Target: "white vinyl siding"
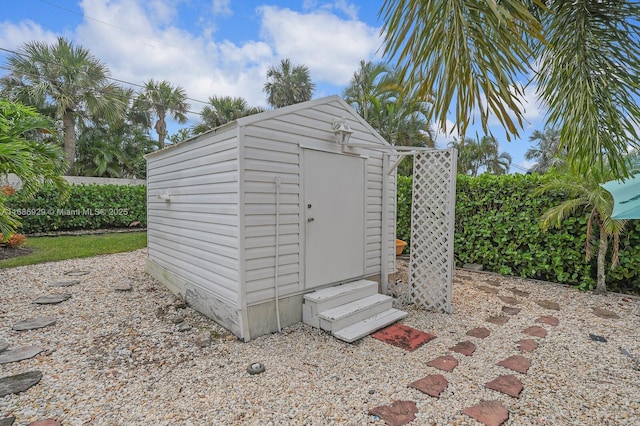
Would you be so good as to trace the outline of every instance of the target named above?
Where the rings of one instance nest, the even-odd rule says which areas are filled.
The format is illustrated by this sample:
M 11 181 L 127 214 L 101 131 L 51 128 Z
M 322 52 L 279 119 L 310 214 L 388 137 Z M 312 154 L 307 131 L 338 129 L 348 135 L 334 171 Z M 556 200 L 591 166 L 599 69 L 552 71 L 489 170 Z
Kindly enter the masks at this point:
M 245 233 L 244 237 L 247 302 L 249 306 L 275 299 L 275 177 L 280 175 L 280 226 L 278 279 L 278 289 L 280 297 L 303 292 L 302 220 L 301 215 L 304 199 L 301 192 L 302 173 L 301 166 L 302 151 L 301 142 L 335 144 L 333 133 L 329 132 L 334 118 L 340 118 L 348 115 L 341 104 L 334 102 L 320 105 L 248 124 L 244 129 L 244 171 Z M 382 152 L 369 151 L 366 162 L 365 197 L 366 202 L 365 265 L 365 275 L 372 275 L 381 273 L 380 263 L 382 234 Z M 354 131 L 352 138 L 353 142 L 380 144 L 380 140 L 357 120 L 349 120 L 349 125 Z M 387 236 L 390 248 L 396 231 Z M 395 204 L 388 208 L 395 209 Z
M 233 128 L 216 136 L 207 135 L 169 149 L 166 153 L 153 156 L 148 161 L 148 235 L 149 257 L 153 262 L 235 306 L 238 302 L 239 262 L 238 242 L 239 236 L 238 154 L 236 132 Z M 170 196 L 170 203 L 157 197 L 161 193 Z
M 244 195 L 244 218 L 245 276 L 248 305 L 273 300 L 275 296 L 276 222 L 276 176 L 280 179 L 279 197 L 278 280 L 278 288 L 280 297 L 295 293 L 300 290 L 301 265 L 300 204 L 300 181 L 301 177 L 300 161 L 299 136 L 273 129 L 287 128 L 292 130 L 296 127 L 283 126 L 279 120 L 272 119 L 259 122 L 244 129 Z

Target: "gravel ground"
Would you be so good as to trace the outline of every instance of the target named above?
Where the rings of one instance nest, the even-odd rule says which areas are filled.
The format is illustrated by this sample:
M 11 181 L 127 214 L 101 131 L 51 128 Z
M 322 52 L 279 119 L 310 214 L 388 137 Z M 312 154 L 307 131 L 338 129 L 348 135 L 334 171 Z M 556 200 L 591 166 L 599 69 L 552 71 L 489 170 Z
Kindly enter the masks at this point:
M 0 417 L 16 416 L 15 426 L 50 418 L 67 425 L 113 425 L 354 424 L 384 424 L 367 410 L 399 400 L 415 400 L 419 411 L 414 425 L 479 425 L 460 411 L 483 400 L 499 400 L 511 413 L 506 425 L 636 425 L 640 416 L 640 366 L 632 357 L 640 358 L 640 300 L 620 295 L 597 296 L 562 286 L 467 271 L 456 271 L 453 296 L 455 313 L 450 315 L 423 311 L 410 306 L 404 324 L 434 334 L 438 337 L 411 353 L 369 337 L 348 345 L 301 323 L 274 334 L 243 344 L 215 323 L 182 304 L 158 282 L 144 274 L 145 249 L 134 252 L 0 270 L 0 337 L 8 340 L 12 348 L 35 344 L 46 350 L 32 359 L 0 365 L 0 377 L 41 369 L 43 377 L 39 384 L 25 392 L 0 398 Z M 515 342 L 526 337 L 521 330 L 539 324 L 549 332 L 545 338 L 535 338 L 539 348 L 525 356 L 532 362 L 527 374 L 516 373 L 525 387 L 518 399 L 484 388 L 485 383 L 510 372 L 495 363 L 518 353 Z M 410 382 L 434 373 L 442 373 L 450 384 L 438 400 L 407 387 Z M 528 297 L 516 296 L 522 311 L 501 326 L 486 322 L 487 317 L 499 315 L 504 304 L 497 296 L 513 296 L 512 288 L 530 292 Z M 13 332 L 12 325 L 29 317 L 52 315 L 59 319 L 55 325 L 38 330 Z M 448 353 L 458 358 L 459 366 L 449 374 L 425 365 L 428 361 Z M 78 285 L 65 288 L 48 287 L 71 270 L 89 270 Z M 72 299 L 56 305 L 34 305 L 32 301 L 43 294 L 72 292 Z M 463 340 L 472 340 L 478 348 L 470 358 L 447 349 Z M 492 333 L 485 340 L 466 336 L 467 330 L 486 326 Z M 249 362 L 264 362 L 267 372 L 257 375 L 246 374 Z M 594 306 L 615 312 L 619 319 L 603 319 L 593 314 Z M 542 298 L 560 303 L 560 311 L 551 311 L 534 303 Z M 535 322 L 545 314 L 560 319 L 556 327 Z M 202 348 L 195 343 L 201 334 L 212 335 L 212 345 Z M 132 283 L 132 291 L 114 291 L 115 286 Z M 500 291 L 496 296 L 477 288 L 494 286 Z M 607 338 L 607 343 L 590 340 L 589 333 Z

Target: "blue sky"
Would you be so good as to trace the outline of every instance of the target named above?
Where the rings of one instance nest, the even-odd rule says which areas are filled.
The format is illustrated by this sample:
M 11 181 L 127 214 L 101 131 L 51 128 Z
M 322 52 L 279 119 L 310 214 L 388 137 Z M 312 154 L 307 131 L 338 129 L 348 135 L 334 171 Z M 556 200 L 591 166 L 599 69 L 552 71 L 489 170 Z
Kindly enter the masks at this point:
M 308 65 L 312 80 L 317 86 L 314 98 L 335 94 L 341 94 L 362 59 L 375 61 L 382 60 L 380 53 L 382 43 L 378 13 L 383 1 L 353 0 L 324 1 L 320 0 L 286 1 L 177 0 L 23 0 L 4 2 L 0 16 L 0 48 L 14 50 L 30 40 L 54 42 L 57 36 L 62 36 L 87 49 L 110 68 L 112 78 L 141 85 L 150 79 L 166 80 L 183 87 L 191 99 L 191 111 L 199 111 L 209 96 L 241 96 L 254 106 L 266 106 L 266 98 L 262 88 L 266 80 L 266 69 L 289 57 L 294 64 Z M 514 173 L 529 166 L 522 155 L 531 146 L 527 140 L 533 130 L 543 130 L 543 115 L 536 102 L 534 86 L 528 86 L 524 102 L 527 122 L 521 133 L 524 139 L 507 142 L 502 129 L 494 122 L 491 128 L 502 148 L 514 157 Z M 451 137 L 441 133 L 437 141 L 442 148 Z M 6 67 L 6 55 L 0 51 L 0 67 Z M 191 125 L 196 122 L 197 116 L 193 114 Z M 0 75 L 7 71 L 0 68 Z

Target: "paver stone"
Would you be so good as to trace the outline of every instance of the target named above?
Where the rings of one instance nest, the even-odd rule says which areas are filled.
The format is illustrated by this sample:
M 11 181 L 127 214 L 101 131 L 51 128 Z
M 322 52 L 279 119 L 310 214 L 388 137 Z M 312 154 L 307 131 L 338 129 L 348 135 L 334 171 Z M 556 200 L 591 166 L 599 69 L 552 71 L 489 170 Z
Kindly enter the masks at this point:
M 541 306 L 547 309 L 559 311 L 560 307 L 558 303 L 553 301 L 547 300 L 539 300 L 535 302 L 540 306 Z
M 392 405 L 380 406 L 370 409 L 368 414 L 378 416 L 390 426 L 400 426 L 409 423 L 415 419 L 415 415 L 418 411 L 415 401 L 395 401 Z
M 544 338 L 547 334 L 547 331 L 543 328 L 539 326 L 531 326 L 524 330 L 523 329 L 523 333 L 536 337 Z
M 520 355 L 513 355 L 498 363 L 497 365 L 507 368 L 520 373 L 526 374 L 531 365 L 530 360 Z
M 531 352 L 536 349 L 538 345 L 537 342 L 531 339 L 523 339 L 518 342 L 518 349 L 523 352 Z
M 620 318 L 617 314 L 611 311 L 604 309 L 596 307 L 592 308 L 594 315 L 595 315 L 602 318 L 609 319 L 616 319 Z
M 444 355 L 446 356 L 441 356 L 430 361 L 426 363 L 426 365 L 448 372 L 452 371 L 457 367 L 458 363 L 457 359 L 450 355 Z
M 2 364 L 20 361 L 27 359 L 32 358 L 44 350 L 43 348 L 35 345 L 30 345 L 13 349 L 0 353 L 0 364 Z
M 479 327 L 468 331 L 466 335 L 483 339 L 489 336 L 490 334 L 490 330 L 484 327 Z
M 408 385 L 408 386 L 416 389 L 426 394 L 437 398 L 445 390 L 448 385 L 448 382 L 444 376 L 440 374 L 433 374 L 413 382 Z
M 35 304 L 57 304 L 70 299 L 72 295 L 68 293 L 62 293 L 60 294 L 45 295 L 37 298 L 32 302 Z
M 487 319 L 487 323 L 488 322 L 498 325 L 504 325 L 509 319 L 509 317 L 500 315 L 502 316 L 493 316 Z
M 559 324 L 559 320 L 555 317 L 551 316 L 542 316 L 536 320 L 536 322 L 541 323 L 548 324 L 546 325 L 556 326 Z
M 462 412 L 487 426 L 498 426 L 504 423 L 509 417 L 508 410 L 498 401 L 484 401 L 474 406 L 463 409 Z
M 454 347 L 449 348 L 451 351 L 463 354 L 463 355 L 470 356 L 475 352 L 476 348 L 475 344 L 474 344 L 470 341 L 465 341 L 457 343 Z
M 511 305 L 516 305 L 520 303 L 516 298 L 509 296 L 498 296 L 501 301 L 506 304 Z
M 491 287 L 485 286 L 479 285 L 481 286 L 477 286 L 477 290 L 478 289 L 487 293 L 492 294 L 497 294 L 499 291 L 499 289 L 495 287 Z
M 15 331 L 23 331 L 42 328 L 55 324 L 57 320 L 55 317 L 47 316 L 45 317 L 38 317 L 24 320 L 15 324 L 12 328 Z
M 503 306 L 502 308 L 502 312 L 509 315 L 517 315 L 522 309 L 523 308 L 519 308 L 508 306 Z
M 522 390 L 523 388 L 522 382 L 515 376 L 511 374 L 503 375 L 485 384 L 485 387 L 508 395 L 517 398 Z
M 42 377 L 42 371 L 30 371 L 28 372 L 22 373 L 15 375 L 0 378 L 0 398 L 10 394 L 16 394 L 27 390 L 38 383 Z

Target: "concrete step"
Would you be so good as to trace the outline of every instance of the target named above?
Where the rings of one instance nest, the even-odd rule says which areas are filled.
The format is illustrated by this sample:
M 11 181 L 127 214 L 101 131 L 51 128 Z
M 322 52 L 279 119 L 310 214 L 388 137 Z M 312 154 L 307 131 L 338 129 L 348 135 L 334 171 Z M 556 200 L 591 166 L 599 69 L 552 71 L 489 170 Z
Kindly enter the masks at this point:
M 387 310 L 338 330 L 331 332 L 333 336 L 348 343 L 353 342 L 372 333 L 397 321 L 404 318 L 408 315 L 406 312 L 393 308 Z
M 318 314 L 320 328 L 332 332 L 341 329 L 392 308 L 393 302 L 393 298 L 377 293 L 333 308 L 321 311 Z
M 378 285 L 376 282 L 367 280 L 360 280 L 315 291 L 304 295 L 303 312 L 303 322 L 316 328 L 320 328 L 319 322 L 320 320 L 318 316 L 319 312 L 331 309 L 378 293 Z

